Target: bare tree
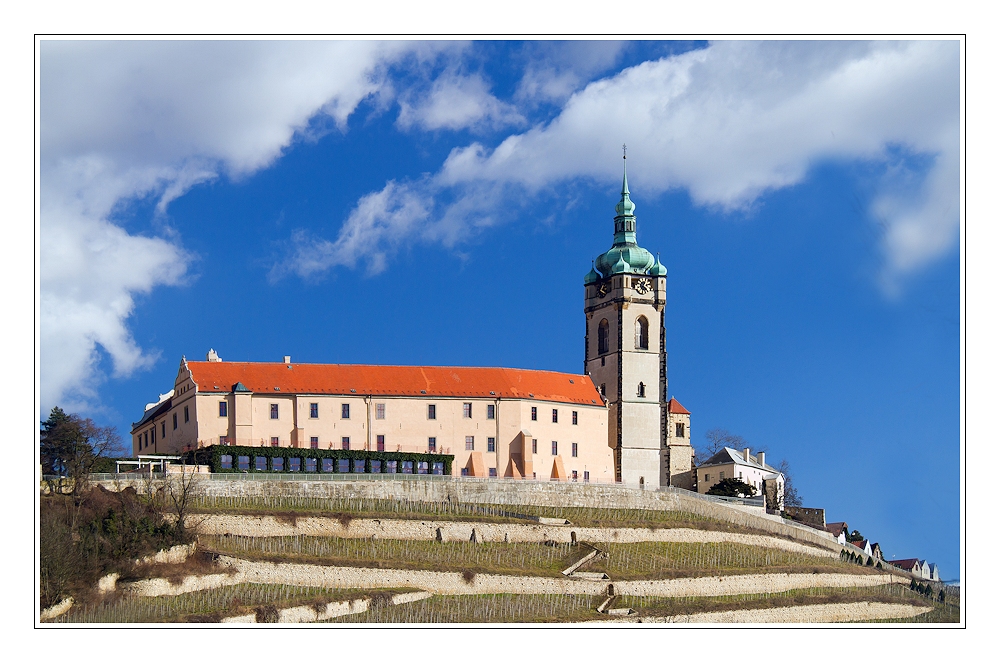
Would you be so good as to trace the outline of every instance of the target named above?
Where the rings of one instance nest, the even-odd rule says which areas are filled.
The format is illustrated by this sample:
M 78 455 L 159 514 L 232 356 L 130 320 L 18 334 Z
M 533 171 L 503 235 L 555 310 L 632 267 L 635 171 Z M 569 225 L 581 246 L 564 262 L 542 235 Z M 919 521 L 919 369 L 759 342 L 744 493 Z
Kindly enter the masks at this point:
M 784 475 L 784 491 L 783 506 L 802 506 L 802 501 L 795 487 L 792 482 L 792 478 L 789 464 L 786 460 L 782 460 L 775 468 Z
M 706 431 L 705 436 L 705 441 L 702 445 L 695 447 L 694 461 L 695 465 L 701 465 L 724 448 L 727 447 L 739 450 L 750 446 L 746 439 L 739 435 L 732 433 L 726 429 L 717 428 Z M 767 447 L 761 447 L 756 451 L 768 451 Z
M 182 464 L 179 475 L 164 477 L 164 490 L 171 510 L 176 518 L 176 524 L 177 538 L 182 542 L 188 542 L 200 523 L 192 523 L 190 519 L 190 512 L 195 498 L 202 493 L 202 488 L 196 468 L 187 469 L 186 464 Z

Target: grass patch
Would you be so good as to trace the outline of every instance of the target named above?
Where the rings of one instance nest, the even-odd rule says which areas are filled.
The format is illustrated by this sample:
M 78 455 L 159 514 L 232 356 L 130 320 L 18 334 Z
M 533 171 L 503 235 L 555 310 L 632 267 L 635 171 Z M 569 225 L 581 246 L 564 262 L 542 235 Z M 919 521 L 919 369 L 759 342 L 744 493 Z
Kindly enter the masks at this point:
M 364 613 L 349 615 L 334 619 L 331 623 L 559 623 L 588 621 L 601 618 L 596 609 L 604 598 L 578 595 L 527 595 L 490 594 L 486 595 L 436 595 L 424 600 L 402 605 L 373 608 Z
M 802 606 L 837 603 L 849 603 L 862 601 L 927 606 L 932 603 L 905 587 L 893 584 L 870 587 L 840 588 L 830 588 L 820 587 L 795 589 L 777 593 L 706 597 L 702 596 L 682 597 L 644 597 L 620 596 L 613 607 L 630 607 L 641 616 L 652 617 L 667 617 L 700 613 Z M 894 621 L 913 621 L 909 620 L 889 620 Z
M 531 517 L 544 517 L 564 519 L 579 527 L 619 527 L 688 528 L 745 533 L 753 530 L 688 511 L 628 509 L 606 509 L 583 507 L 545 507 L 533 505 L 489 505 L 455 502 L 423 502 L 366 498 L 320 498 L 278 495 L 272 496 L 198 496 L 193 507 L 199 513 L 234 513 L 250 515 L 271 515 L 284 522 L 294 523 L 294 516 L 308 515 L 330 517 L 349 523 L 352 518 L 403 519 L 427 519 L 508 524 L 515 523 L 532 523 L 530 519 L 513 517 L 511 513 Z
M 607 558 L 599 557 L 587 567 L 588 571 L 606 572 L 613 580 L 629 580 L 662 579 L 757 573 L 875 573 L 870 569 L 843 562 L 836 558 L 826 558 L 800 553 L 733 543 L 641 542 L 622 544 L 598 544 L 609 554 Z
M 153 623 L 176 622 L 217 622 L 224 617 L 261 611 L 268 614 L 282 608 L 309 604 L 324 605 L 329 602 L 364 598 L 373 595 L 371 590 L 348 589 L 344 590 L 283 585 L 242 583 L 235 585 L 174 596 L 153 597 L 122 596 L 109 598 L 103 601 L 77 606 L 61 617 L 54 619 L 51 623 Z M 406 589 L 381 591 L 416 591 Z
M 334 537 L 314 537 L 298 535 L 285 537 L 201 536 L 200 544 L 216 551 L 249 559 L 331 565 L 476 573 L 559 576 L 560 572 L 584 554 L 579 547 L 569 544 L 441 542 L 422 540 L 372 539 L 346 539 Z

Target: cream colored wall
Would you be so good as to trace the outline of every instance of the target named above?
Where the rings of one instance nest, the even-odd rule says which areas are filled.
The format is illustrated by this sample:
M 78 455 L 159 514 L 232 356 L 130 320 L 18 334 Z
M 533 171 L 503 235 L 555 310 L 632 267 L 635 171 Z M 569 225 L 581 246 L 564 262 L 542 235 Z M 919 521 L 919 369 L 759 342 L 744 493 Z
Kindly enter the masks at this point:
M 719 482 L 719 471 L 725 471 L 725 478 L 735 478 L 740 479 L 742 474 L 742 480 L 756 488 L 756 495 L 761 495 L 763 490 L 763 479 L 765 474 L 773 474 L 769 472 L 765 472 L 748 466 L 732 463 L 698 470 L 698 493 L 705 494 L 714 485 Z M 783 482 L 778 482 L 782 489 L 778 492 L 783 493 Z M 705 479 L 706 474 L 710 474 L 710 479 Z
M 350 449 L 376 451 L 378 434 L 385 435 L 385 451 L 428 453 L 428 437 L 436 437 L 437 452 L 454 454 L 453 474 L 459 476 L 473 453 L 481 454 L 487 476 L 489 468 L 495 468 L 497 477 L 503 477 L 508 469 L 512 454 L 521 452 L 520 432 L 525 428 L 538 440 L 538 453 L 532 459 L 535 474 L 539 480 L 550 479 L 555 457 L 551 453 L 551 443 L 554 439 L 568 479 L 577 471 L 579 481 L 583 481 L 584 471 L 590 471 L 591 481 L 613 481 L 613 454 L 608 444 L 607 411 L 603 405 L 585 406 L 530 400 L 498 400 L 491 398 L 374 397 L 282 394 L 251 394 L 250 399 L 250 438 L 237 437 L 237 400 L 244 396 L 211 392 L 198 394 L 196 399 L 185 394 L 173 409 L 179 412 L 179 434 L 171 451 L 177 451 L 196 439 L 200 447 L 218 443 L 220 435 L 229 437 L 232 444 L 269 446 L 271 436 L 279 437 L 279 446 L 309 448 L 311 436 L 318 437 L 320 449 L 341 449 L 341 437 L 350 437 Z M 183 424 L 182 404 L 191 405 L 192 420 L 186 428 Z M 218 417 L 218 402 L 227 400 L 227 417 Z M 342 403 L 350 404 L 350 419 L 340 418 Z M 385 419 L 376 419 L 378 403 L 385 404 Z M 270 419 L 271 403 L 278 404 L 279 419 Z M 465 450 L 465 436 L 474 437 L 474 450 Z M 432 420 L 427 417 L 429 404 L 436 405 L 436 418 Z M 496 418 L 488 419 L 487 405 L 496 405 Z M 472 403 L 472 418 L 465 418 L 463 406 Z M 319 417 L 310 416 L 310 403 L 317 403 Z M 538 408 L 538 420 L 532 421 L 530 415 L 533 406 Z M 493 453 L 487 450 L 490 436 L 496 441 Z M 572 442 L 578 443 L 578 457 L 572 457 Z M 558 423 L 552 423 L 552 409 L 558 410 Z M 578 424 L 572 425 L 572 411 L 577 411 Z M 197 438 L 187 437 L 197 430 Z

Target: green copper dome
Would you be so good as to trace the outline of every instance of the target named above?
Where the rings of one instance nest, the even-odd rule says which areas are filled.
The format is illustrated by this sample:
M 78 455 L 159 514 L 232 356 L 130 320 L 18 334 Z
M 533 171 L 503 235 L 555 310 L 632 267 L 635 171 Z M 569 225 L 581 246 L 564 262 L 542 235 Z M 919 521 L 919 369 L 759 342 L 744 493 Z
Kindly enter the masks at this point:
M 596 283 L 600 280 L 601 276 L 595 270 L 592 265 L 591 269 L 585 277 L 584 282 L 585 285 L 590 285 Z
M 596 269 L 605 277 L 615 274 L 647 274 L 654 265 L 654 257 L 645 249 L 639 246 L 636 241 L 636 219 L 634 214 L 635 206 L 631 200 L 627 180 L 627 169 L 625 169 L 620 200 L 616 206 L 614 243 L 611 249 L 597 258 L 595 262 Z M 665 268 L 659 266 L 665 272 Z
M 666 276 L 668 270 L 660 262 L 658 254 L 654 265 L 649 270 L 649 276 Z

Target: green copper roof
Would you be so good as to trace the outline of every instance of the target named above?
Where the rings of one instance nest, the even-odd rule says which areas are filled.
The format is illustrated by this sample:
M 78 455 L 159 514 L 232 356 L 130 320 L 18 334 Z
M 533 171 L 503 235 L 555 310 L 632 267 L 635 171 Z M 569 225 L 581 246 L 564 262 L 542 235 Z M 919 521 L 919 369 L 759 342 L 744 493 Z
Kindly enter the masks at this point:
M 649 275 L 654 276 L 666 276 L 668 270 L 660 262 L 658 254 L 654 265 L 649 270 Z
M 585 277 L 584 281 L 585 285 L 590 285 L 599 281 L 601 277 L 595 270 L 592 265 L 591 269 Z
M 627 180 L 627 168 L 623 166 L 623 181 L 620 201 L 616 204 L 615 231 L 612 249 L 597 257 L 595 264 L 596 269 L 605 277 L 615 274 L 629 273 L 634 274 L 647 274 L 654 265 L 654 256 L 636 243 L 636 219 L 634 214 L 635 206 L 631 200 Z M 665 273 L 665 269 L 661 264 L 659 268 Z

